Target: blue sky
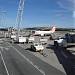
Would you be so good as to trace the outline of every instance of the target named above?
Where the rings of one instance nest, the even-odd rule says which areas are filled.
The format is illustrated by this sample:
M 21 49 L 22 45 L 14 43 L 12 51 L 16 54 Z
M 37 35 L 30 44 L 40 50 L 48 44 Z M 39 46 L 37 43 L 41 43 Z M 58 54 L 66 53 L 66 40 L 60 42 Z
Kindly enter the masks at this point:
M 75 28 L 74 20 L 75 18 L 75 13 L 74 6 L 75 0 L 25 0 L 23 15 L 23 18 L 22 23 L 20 27 L 35 27 L 40 26 L 38 27 L 42 26 L 40 27 L 44 26 L 51 27 L 55 24 L 58 26 L 56 27 L 69 28 Z M 17 14 L 20 0 L 7 0 L 9 1 L 5 0 L 0 0 L 0 26 L 2 26 L 2 18 L 3 12 L 7 12 L 5 13 L 4 14 L 3 26 L 7 27 L 14 26 L 15 26 Z

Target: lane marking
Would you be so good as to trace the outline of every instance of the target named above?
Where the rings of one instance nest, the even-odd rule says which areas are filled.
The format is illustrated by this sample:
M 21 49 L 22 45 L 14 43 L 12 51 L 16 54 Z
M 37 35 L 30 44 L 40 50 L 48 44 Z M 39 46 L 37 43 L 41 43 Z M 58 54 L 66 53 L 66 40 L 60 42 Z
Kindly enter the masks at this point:
M 1 46 L 0 47 L 1 48 L 6 48 L 2 46 Z M 9 48 L 13 46 L 6 46 L 6 47 L 10 47 Z
M 3 47 L 0 47 L 1 51 L 3 51 Z
M 46 75 L 45 72 L 36 65 L 26 57 L 14 47 L 9 43 L 6 41 L 15 51 L 19 54 L 26 60 L 35 68 L 41 73 L 41 74 Z
M 7 73 L 7 75 L 9 75 L 8 69 L 7 68 L 3 57 L 1 51 L 0 52 L 0 53 L 3 63 Z
M 0 48 L 3 52 L 3 49 L 8 50 L 9 50 L 9 47 L 0 47 Z
M 7 46 L 5 47 L 9 47 L 9 48 L 13 46 Z
M 4 48 L 7 50 L 9 50 L 9 48 Z

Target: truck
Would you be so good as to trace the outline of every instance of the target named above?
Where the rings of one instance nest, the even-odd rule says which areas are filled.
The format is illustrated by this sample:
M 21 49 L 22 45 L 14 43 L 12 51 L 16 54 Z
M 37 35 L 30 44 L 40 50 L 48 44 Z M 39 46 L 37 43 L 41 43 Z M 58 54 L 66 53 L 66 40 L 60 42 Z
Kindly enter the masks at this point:
M 50 34 L 49 40 L 54 40 L 59 38 L 54 35 L 56 34 L 51 33 L 53 34 Z
M 33 43 L 35 40 L 34 36 L 32 35 L 28 37 L 27 40 L 28 43 Z
M 47 44 L 47 39 L 45 38 L 41 38 L 40 41 L 40 43 L 44 45 L 45 44 Z
M 12 32 L 10 36 L 11 39 L 16 40 L 16 36 L 17 36 L 15 32 Z
M 14 34 L 9 37 L 12 39 L 16 39 L 16 34 L 15 36 Z
M 16 36 L 16 37 L 12 39 L 12 43 L 16 42 L 19 43 L 26 43 L 27 42 L 27 38 L 22 36 Z
M 18 37 L 17 38 L 16 42 L 21 43 L 26 43 L 27 41 L 26 37 L 20 36 Z
M 75 33 L 66 33 L 68 34 L 64 34 L 66 35 L 58 38 L 59 39 L 54 40 L 54 46 L 58 46 L 56 47 L 61 46 L 65 48 L 66 48 L 71 45 L 75 45 Z

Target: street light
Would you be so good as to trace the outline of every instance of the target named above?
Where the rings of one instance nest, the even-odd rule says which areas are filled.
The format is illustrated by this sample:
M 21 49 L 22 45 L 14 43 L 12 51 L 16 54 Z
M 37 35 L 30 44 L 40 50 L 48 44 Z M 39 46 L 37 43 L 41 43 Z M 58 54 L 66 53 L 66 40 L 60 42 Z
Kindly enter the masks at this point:
M 4 13 L 5 15 L 6 11 L 3 11 L 2 14 L 2 26 L 3 28 L 3 24 L 5 16 Z

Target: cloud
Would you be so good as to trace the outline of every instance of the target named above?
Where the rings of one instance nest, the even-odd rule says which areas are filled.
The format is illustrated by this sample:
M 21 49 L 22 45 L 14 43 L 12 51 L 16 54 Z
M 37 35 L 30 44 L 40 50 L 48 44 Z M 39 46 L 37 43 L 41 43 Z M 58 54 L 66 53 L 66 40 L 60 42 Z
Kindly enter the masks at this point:
M 67 0 L 73 3 L 75 2 L 75 0 Z
M 64 9 L 73 11 L 74 9 L 74 2 L 75 0 L 58 0 L 57 3 L 60 7 Z
M 56 17 L 61 17 L 63 15 L 61 14 L 56 14 Z
M 58 0 L 57 3 L 61 9 L 63 9 L 67 11 L 73 12 L 73 15 L 72 13 L 74 19 L 75 17 L 75 0 Z
M 60 13 L 71 12 L 69 10 L 65 10 L 61 9 L 63 10 L 53 10 L 53 12 Z

